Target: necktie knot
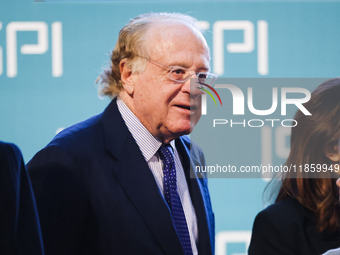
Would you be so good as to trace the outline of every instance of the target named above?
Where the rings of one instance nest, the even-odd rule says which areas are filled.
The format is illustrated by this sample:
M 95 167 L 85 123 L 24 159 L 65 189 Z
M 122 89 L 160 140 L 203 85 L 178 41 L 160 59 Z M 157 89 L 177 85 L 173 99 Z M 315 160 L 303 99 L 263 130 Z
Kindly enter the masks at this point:
M 172 152 L 172 147 L 168 144 L 161 146 L 161 148 L 159 150 L 161 159 L 165 165 L 169 165 L 174 163 L 174 160 Z

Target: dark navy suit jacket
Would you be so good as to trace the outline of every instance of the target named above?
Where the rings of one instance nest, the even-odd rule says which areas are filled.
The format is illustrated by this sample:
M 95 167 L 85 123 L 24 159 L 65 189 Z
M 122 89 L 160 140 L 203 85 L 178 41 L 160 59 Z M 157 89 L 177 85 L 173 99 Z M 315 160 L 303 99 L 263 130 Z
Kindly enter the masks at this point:
M 170 254 L 179 255 L 183 252 L 172 222 L 171 214 L 161 194 L 153 176 L 140 150 L 125 124 L 117 108 L 116 100 L 113 100 L 103 113 L 88 120 L 70 127 L 57 135 L 50 144 L 38 153 L 28 164 L 40 216 L 45 248 L 47 255 L 90 254 L 125 254 Z M 189 151 L 190 143 L 187 137 L 182 137 L 176 140 L 176 146 L 179 152 L 186 175 L 191 198 L 197 215 L 199 235 L 198 246 L 199 254 L 206 255 L 213 253 L 214 235 L 214 219 L 209 196 L 206 179 L 190 178 L 190 164 L 204 164 L 202 152 L 198 147 L 193 145 L 191 155 Z
M 36 206 L 30 182 L 26 170 L 20 150 L 13 144 L 0 142 L 0 255 L 11 255 L 15 254 L 26 255 L 43 255 L 43 249 L 40 229 Z

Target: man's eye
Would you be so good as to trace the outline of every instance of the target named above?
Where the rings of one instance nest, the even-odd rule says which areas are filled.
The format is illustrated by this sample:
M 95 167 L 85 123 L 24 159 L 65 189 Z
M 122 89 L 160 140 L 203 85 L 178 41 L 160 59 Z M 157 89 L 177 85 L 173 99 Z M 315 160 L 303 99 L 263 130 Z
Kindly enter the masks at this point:
M 174 68 L 173 73 L 177 75 L 181 75 L 186 73 L 186 71 L 182 69 L 175 69 Z
M 199 79 L 206 79 L 207 78 L 207 74 L 205 73 L 199 73 L 198 76 Z

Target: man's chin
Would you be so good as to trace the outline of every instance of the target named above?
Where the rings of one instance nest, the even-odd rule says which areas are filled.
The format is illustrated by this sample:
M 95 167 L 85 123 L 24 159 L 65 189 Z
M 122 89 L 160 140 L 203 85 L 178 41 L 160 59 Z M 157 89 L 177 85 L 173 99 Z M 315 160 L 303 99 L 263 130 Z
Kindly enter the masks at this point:
M 181 136 L 190 134 L 193 130 L 196 125 L 198 120 L 196 121 L 190 121 L 189 119 L 185 119 L 187 120 L 178 121 L 172 125 L 164 126 L 165 127 L 162 131 L 161 129 L 161 136 L 166 139 L 164 140 L 170 141 L 168 140 L 173 140 Z
M 193 131 L 194 125 L 187 128 L 178 130 L 176 130 L 178 131 L 174 133 L 176 137 L 176 138 L 181 136 L 184 135 L 188 135 Z

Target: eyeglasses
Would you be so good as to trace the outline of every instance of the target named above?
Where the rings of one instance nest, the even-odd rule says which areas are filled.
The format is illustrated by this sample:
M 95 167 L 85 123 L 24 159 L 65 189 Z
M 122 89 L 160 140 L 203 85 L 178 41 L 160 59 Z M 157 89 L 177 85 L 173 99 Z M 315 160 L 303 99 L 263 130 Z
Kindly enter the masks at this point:
M 162 64 L 145 57 L 139 56 L 140 57 L 145 59 L 149 62 L 163 69 L 168 71 L 169 75 L 168 74 L 168 79 L 176 82 L 183 83 L 184 83 L 189 80 L 192 76 L 196 74 L 197 78 L 197 81 L 198 85 L 203 84 L 201 85 L 207 84 L 211 86 L 213 86 L 216 79 L 217 79 L 217 75 L 207 72 L 196 72 L 187 68 L 179 66 L 170 66 Z

